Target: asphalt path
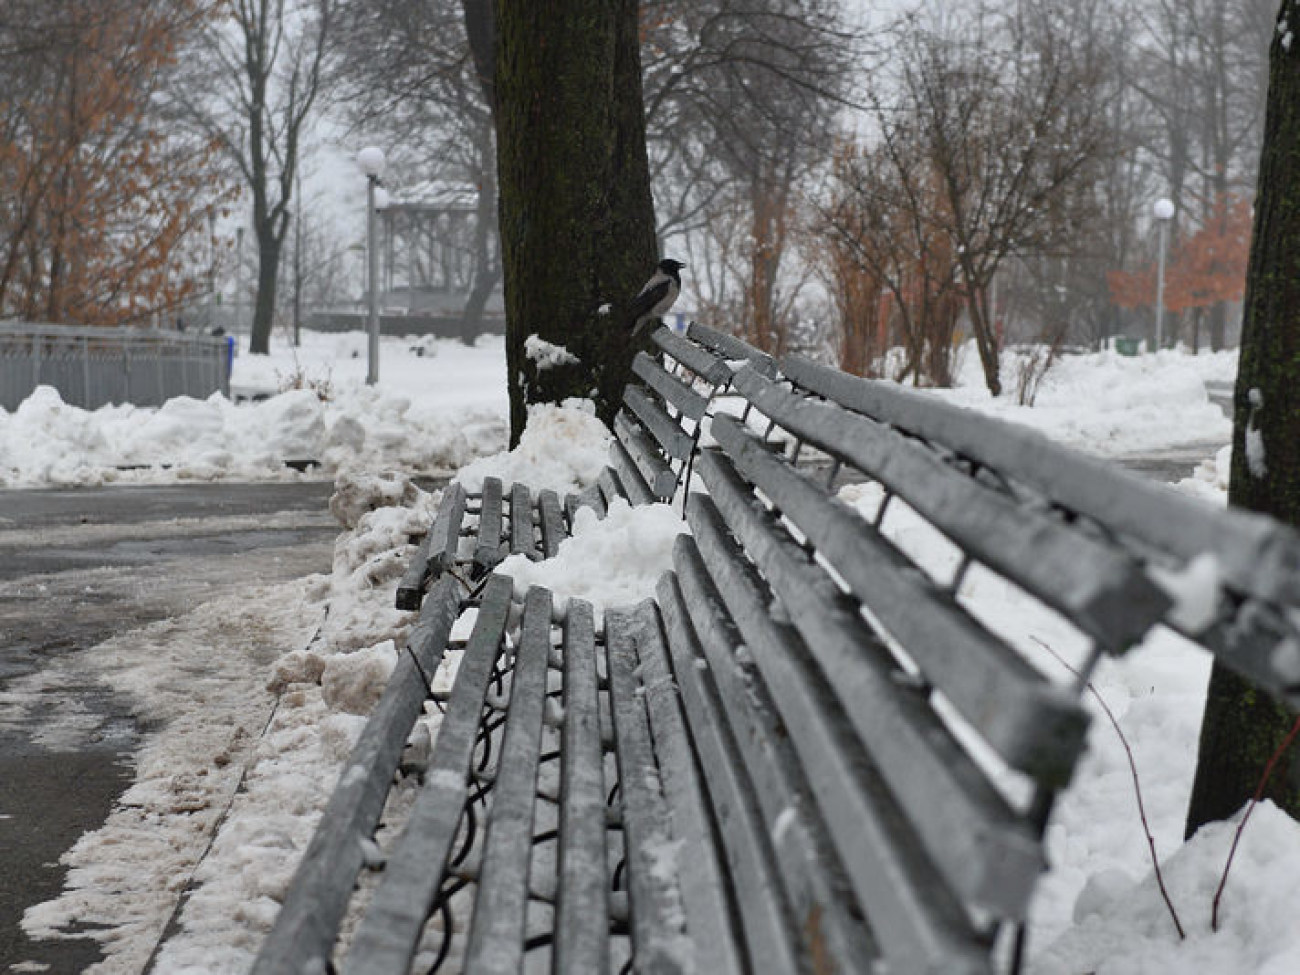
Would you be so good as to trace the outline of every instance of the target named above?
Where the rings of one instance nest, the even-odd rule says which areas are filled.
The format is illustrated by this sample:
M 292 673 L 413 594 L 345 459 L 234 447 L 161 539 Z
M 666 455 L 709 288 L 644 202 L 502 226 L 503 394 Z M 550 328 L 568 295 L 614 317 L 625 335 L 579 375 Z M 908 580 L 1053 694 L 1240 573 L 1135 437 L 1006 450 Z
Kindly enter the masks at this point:
M 316 482 L 262 484 L 199 484 L 0 492 L 0 864 L 0 971 L 80 972 L 101 957 L 90 938 L 33 942 L 20 930 L 23 910 L 60 894 L 65 872 L 57 861 L 81 834 L 99 827 L 133 777 L 131 758 L 145 732 L 130 704 L 90 679 L 42 689 L 39 698 L 9 692 L 58 656 L 85 653 L 111 637 L 187 612 L 206 600 L 234 593 L 251 584 L 269 584 L 329 570 L 333 541 L 339 530 L 326 510 L 331 484 Z

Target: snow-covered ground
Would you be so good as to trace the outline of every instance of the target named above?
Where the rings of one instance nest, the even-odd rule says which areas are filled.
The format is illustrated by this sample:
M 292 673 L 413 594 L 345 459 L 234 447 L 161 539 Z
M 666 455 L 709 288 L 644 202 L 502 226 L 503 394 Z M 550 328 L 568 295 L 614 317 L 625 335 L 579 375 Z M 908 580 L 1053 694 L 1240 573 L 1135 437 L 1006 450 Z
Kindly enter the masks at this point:
M 104 828 L 86 835 L 64 859 L 73 870 L 64 897 L 29 910 L 25 926 L 42 936 L 89 923 L 108 955 L 99 972 L 135 973 L 152 950 L 187 880 L 194 887 L 155 969 L 162 973 L 246 972 L 340 768 L 395 659 L 395 647 L 412 618 L 391 608 L 411 529 L 427 520 L 435 499 L 390 470 L 458 466 L 499 449 L 504 434 L 504 363 L 500 340 L 484 340 L 474 349 L 434 342 L 432 357 L 408 353 L 411 343 L 385 342 L 382 392 L 364 390 L 363 336 L 307 336 L 300 361 L 334 386 L 328 403 L 296 393 L 256 405 L 190 402 L 157 410 L 74 411 L 41 392 L 14 414 L 0 413 L 0 477 L 12 485 L 64 484 L 127 477 L 283 476 L 275 449 L 286 416 L 317 438 L 306 441 L 340 477 L 333 510 L 343 525 L 331 573 L 225 605 L 208 604 L 164 626 L 122 635 L 78 662 L 137 701 L 162 724 L 137 759 L 137 782 Z M 1180 942 L 1153 885 L 1124 749 L 1099 709 L 1081 772 L 1059 803 L 1047 836 L 1051 866 L 1034 903 L 1031 971 L 1045 975 L 1095 973 L 1288 973 L 1300 971 L 1300 931 L 1289 911 L 1300 896 L 1300 827 L 1270 805 L 1256 810 L 1226 890 L 1220 931 L 1210 932 L 1210 904 L 1232 836 L 1230 824 L 1205 828 L 1187 845 L 1181 840 L 1209 660 L 1168 632 L 1158 632 L 1122 660 L 1104 662 L 1093 681 L 1131 742 L 1141 775 L 1147 811 L 1187 937 Z M 1033 426 L 1069 444 L 1111 456 L 1202 443 L 1208 460 L 1186 489 L 1221 501 L 1229 423 L 1206 397 L 1204 382 L 1233 379 L 1235 356 L 1167 353 L 1128 359 L 1108 354 L 1068 357 L 1047 376 L 1034 409 L 989 401 L 967 356 L 960 388 L 935 394 Z M 530 566 L 531 579 L 569 594 L 621 603 L 646 594 L 655 573 L 599 576 L 593 567 L 660 557 L 682 522 L 659 507 L 618 511 L 606 522 L 582 521 L 555 561 Z M 480 460 L 461 475 L 470 480 L 492 472 L 564 489 L 588 479 L 608 435 L 578 407 L 540 410 L 518 453 Z M 973 574 L 962 592 L 979 613 L 1031 648 L 1045 643 L 1069 658 L 1073 649 L 1052 620 L 1028 615 L 1007 586 L 988 574 Z M 215 628 L 250 679 L 226 684 L 220 701 L 171 693 L 158 668 L 208 653 Z M 139 430 L 175 431 L 185 411 L 206 419 L 197 432 L 169 434 L 170 467 L 120 474 L 118 464 L 149 463 Z M 268 361 L 239 360 L 237 383 L 267 383 L 294 370 L 282 347 Z M 862 488 L 849 488 L 845 499 L 868 504 Z M 214 705 L 222 708 L 219 732 L 209 724 Z
M 342 469 L 397 469 L 426 472 L 451 472 L 481 453 L 497 451 L 505 444 L 507 407 L 503 339 L 485 335 L 472 348 L 454 340 L 382 338 L 379 384 L 366 386 L 367 336 L 361 332 L 332 334 L 306 331 L 299 349 L 277 333 L 270 356 L 238 355 L 230 382 L 236 404 L 217 394 L 203 401 L 181 396 L 158 408 L 107 406 L 90 412 L 64 404 L 54 389 L 42 386 L 12 413 L 0 409 L 0 487 L 225 479 L 244 480 L 288 479 L 300 476 L 284 462 L 314 460 L 322 466 L 310 476 L 330 475 Z M 278 393 L 265 401 L 253 402 L 252 397 Z

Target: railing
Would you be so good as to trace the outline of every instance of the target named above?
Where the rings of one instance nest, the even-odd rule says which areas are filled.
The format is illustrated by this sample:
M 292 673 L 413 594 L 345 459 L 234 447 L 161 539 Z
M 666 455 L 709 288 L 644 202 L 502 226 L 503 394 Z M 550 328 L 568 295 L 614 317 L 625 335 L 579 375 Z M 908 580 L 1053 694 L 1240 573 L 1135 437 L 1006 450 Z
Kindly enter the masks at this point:
M 156 406 L 175 396 L 185 395 L 201 399 L 219 391 L 228 396 L 233 343 L 227 338 L 170 331 L 116 328 L 88 328 L 23 324 L 0 324 L 0 408 L 12 411 L 40 384 L 54 387 L 66 403 L 90 410 L 111 403 L 128 403 L 140 406 Z

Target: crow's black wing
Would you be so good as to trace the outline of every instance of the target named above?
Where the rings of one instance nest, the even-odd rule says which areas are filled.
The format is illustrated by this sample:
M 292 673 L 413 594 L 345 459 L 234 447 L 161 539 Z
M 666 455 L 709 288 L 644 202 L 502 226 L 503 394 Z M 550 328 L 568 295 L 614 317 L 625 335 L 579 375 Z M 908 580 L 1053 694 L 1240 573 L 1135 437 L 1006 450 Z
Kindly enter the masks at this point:
M 656 284 L 649 285 L 638 294 L 630 303 L 628 311 L 629 317 L 633 323 L 652 313 L 669 294 L 672 282 L 666 279 Z

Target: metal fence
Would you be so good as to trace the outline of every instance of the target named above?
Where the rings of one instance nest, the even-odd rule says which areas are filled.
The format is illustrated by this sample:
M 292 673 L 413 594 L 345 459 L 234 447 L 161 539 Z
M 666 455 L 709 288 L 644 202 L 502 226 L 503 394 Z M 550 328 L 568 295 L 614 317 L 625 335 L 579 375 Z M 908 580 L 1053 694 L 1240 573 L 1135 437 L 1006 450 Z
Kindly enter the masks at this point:
M 229 396 L 229 373 L 234 349 L 228 338 L 168 331 L 115 328 L 86 328 L 21 324 L 0 324 L 0 407 L 12 411 L 40 384 L 55 387 L 65 402 L 90 410 L 113 402 L 155 407 L 172 397 L 186 395 L 202 399 L 217 391 Z

